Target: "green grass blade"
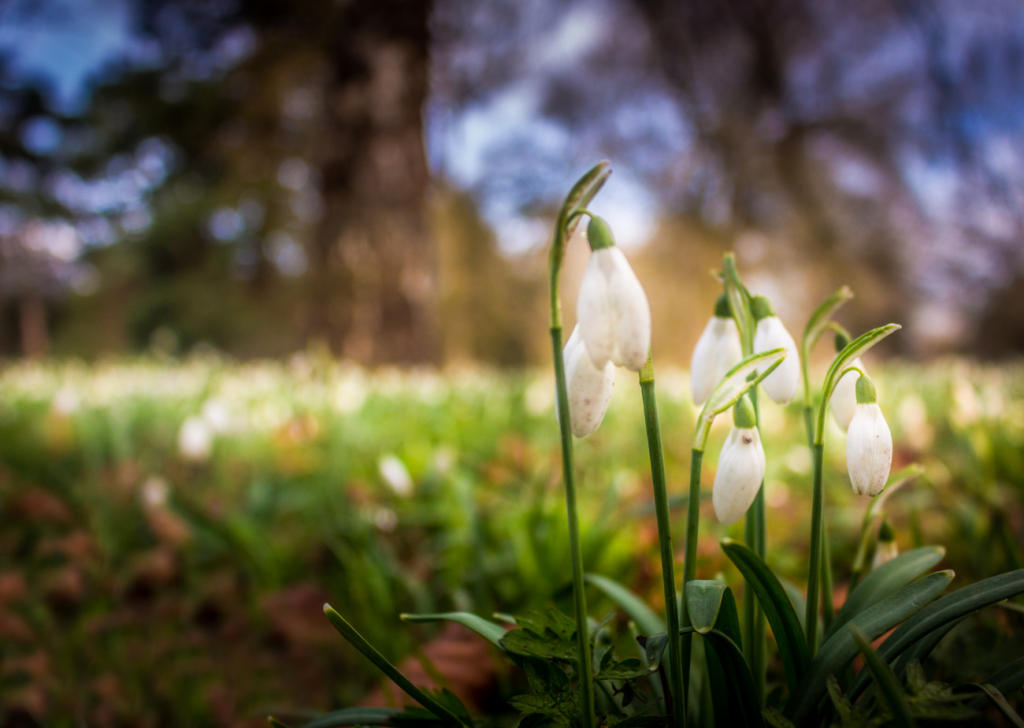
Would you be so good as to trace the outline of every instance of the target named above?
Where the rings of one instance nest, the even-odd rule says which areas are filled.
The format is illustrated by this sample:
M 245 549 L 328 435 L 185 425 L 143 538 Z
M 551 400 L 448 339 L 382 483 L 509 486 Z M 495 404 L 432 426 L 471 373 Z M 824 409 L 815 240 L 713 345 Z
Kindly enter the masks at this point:
M 390 708 L 357 707 L 332 712 L 319 717 L 310 722 L 304 724 L 301 728 L 340 728 L 350 726 L 394 726 L 398 724 L 392 719 L 404 711 Z
M 717 725 L 761 727 L 763 722 L 751 674 L 739 646 L 727 635 L 717 630 L 713 630 L 704 636 L 704 641 L 716 721 Z
M 280 721 L 279 721 L 271 716 L 268 716 L 268 723 L 274 728 L 289 728 L 289 726 Z
M 753 589 L 770 624 L 781 654 L 788 686 L 792 693 L 800 683 L 810 663 L 810 658 L 802 628 L 788 596 L 778 579 L 761 558 L 745 545 L 730 539 L 726 539 L 721 542 L 722 549 L 738 568 L 746 581 Z
M 331 623 L 339 633 L 359 651 L 372 662 L 390 679 L 407 694 L 421 705 L 443 721 L 458 725 L 464 724 L 462 720 L 453 713 L 411 683 L 407 677 L 402 673 L 372 646 L 335 610 L 330 605 L 324 604 L 324 611 Z
M 828 675 L 839 676 L 859 651 L 849 629 L 841 631 L 825 642 L 811 663 L 798 688 L 792 694 L 785 713 L 799 726 L 814 722 L 818 704 L 825 695 Z M 948 586 L 953 577 L 953 571 L 943 571 L 931 574 L 906 587 L 852 618 L 849 624 L 857 627 L 871 640 L 876 639 L 887 631 L 911 617 L 928 605 Z M 858 679 L 867 677 L 861 674 Z
M 825 300 L 815 311 L 809 319 L 805 328 L 801 344 L 801 354 L 803 361 L 809 361 L 810 353 L 825 330 L 836 311 L 855 296 L 848 286 L 844 285 Z
M 864 657 L 866 669 L 875 681 L 882 701 L 887 705 L 893 717 L 893 723 L 901 728 L 913 728 L 915 722 L 910 712 L 902 687 L 889 667 L 877 654 L 866 635 L 853 624 L 849 624 L 848 629 Z
M 944 547 L 925 547 L 906 552 L 871 572 L 851 593 L 826 633 L 826 640 L 834 634 L 854 616 L 908 585 L 926 573 L 944 557 L 945 551 Z
M 1024 570 L 1018 570 L 987 579 L 968 586 L 946 596 L 925 608 L 901 626 L 883 642 L 878 651 L 883 660 L 890 663 L 924 636 L 982 608 L 1024 592 Z M 866 686 L 866 681 L 859 675 L 849 690 L 851 700 L 856 700 Z
M 1006 699 L 1002 692 L 994 686 L 986 683 L 987 684 L 971 684 L 982 691 L 984 697 L 990 701 L 1015 728 L 1024 728 L 1024 720 L 1013 708 Z M 978 707 L 972 703 L 972 707 Z
M 623 609 L 637 625 L 642 634 L 649 635 L 666 632 L 666 626 L 663 620 L 639 597 L 627 588 L 609 578 L 594 574 L 586 574 L 585 580 L 605 594 Z
M 495 646 L 504 651 L 500 641 L 507 633 L 501 626 L 468 612 L 448 612 L 446 613 L 422 614 L 400 614 L 400 620 L 415 623 L 428 623 L 442 621 L 449 621 L 462 624 L 486 639 Z
M 779 578 L 779 582 L 783 587 L 795 612 L 800 624 L 801 633 L 805 633 L 805 623 L 806 601 L 804 595 L 796 585 L 785 579 Z
M 1024 686 L 1024 656 L 1001 670 L 995 673 L 985 680 L 985 684 L 993 686 L 1003 694 L 1010 693 Z M 970 707 L 979 707 L 984 704 L 984 698 L 979 698 L 973 701 Z

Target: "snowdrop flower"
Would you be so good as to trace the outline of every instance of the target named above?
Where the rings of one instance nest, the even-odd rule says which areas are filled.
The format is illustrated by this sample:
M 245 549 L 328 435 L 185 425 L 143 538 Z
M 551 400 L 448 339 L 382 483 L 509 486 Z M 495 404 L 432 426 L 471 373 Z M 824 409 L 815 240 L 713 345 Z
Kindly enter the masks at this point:
M 178 450 L 183 458 L 192 462 L 203 462 L 209 459 L 212 452 L 214 433 L 208 422 L 201 417 L 194 416 L 186 419 L 183 423 L 178 434 Z
M 866 376 L 860 376 L 856 385 L 856 399 L 855 412 L 849 427 L 846 446 L 848 470 L 854 491 L 859 495 L 875 496 L 883 490 L 888 478 L 892 460 L 893 444 L 890 430 L 876 402 L 876 392 L 873 382 Z
M 396 495 L 403 497 L 408 497 L 413 493 L 414 483 L 410 474 L 403 461 L 393 454 L 386 454 L 379 459 L 378 470 L 381 477 Z
M 769 300 L 761 295 L 752 300 L 752 310 L 757 324 L 754 343 L 754 353 L 760 353 L 777 348 L 785 348 L 788 352 L 782 364 L 761 382 L 767 394 L 775 403 L 785 405 L 795 396 L 798 387 L 800 376 L 800 357 L 794 340 L 776 314 Z
M 622 252 L 615 246 L 610 227 L 602 218 L 594 216 L 588 227 L 588 239 L 592 252 L 583 277 L 577 301 L 577 318 L 582 339 L 591 360 L 600 371 L 608 361 L 634 371 L 639 371 L 647 359 L 651 341 L 651 315 L 647 297 L 638 279 Z
M 895 540 L 895 534 L 887 518 L 885 518 L 881 524 L 872 563 L 872 569 L 875 569 L 894 559 L 899 554 L 899 550 Z
M 843 431 L 847 432 L 855 411 L 856 403 L 856 384 L 861 372 L 855 371 L 849 371 L 838 380 L 829 403 L 835 422 Z M 835 345 L 837 353 L 842 351 L 849 342 L 848 337 L 841 333 L 836 332 Z M 858 368 L 862 373 L 865 369 L 859 356 L 848 366 Z
M 612 361 L 606 361 L 603 368 L 599 368 L 591 361 L 580 333 L 580 325 L 576 325 L 563 349 L 563 358 L 570 415 L 571 428 L 574 436 L 581 438 L 593 433 L 600 425 L 608 407 L 614 385 L 615 369 Z M 556 417 L 561 416 L 558 411 L 556 397 Z
M 728 300 L 724 294 L 719 296 L 714 315 L 705 328 L 696 346 L 692 357 L 690 370 L 691 388 L 694 404 L 700 405 L 707 400 L 714 388 L 726 373 L 742 359 L 742 348 L 736 323 L 730 314 Z
M 712 492 L 712 499 L 716 516 L 721 523 L 728 525 L 735 523 L 745 514 L 754 500 L 764 476 L 766 464 L 764 451 L 756 425 L 753 409 L 745 395 L 734 407 L 734 426 L 730 432 L 721 452 Z

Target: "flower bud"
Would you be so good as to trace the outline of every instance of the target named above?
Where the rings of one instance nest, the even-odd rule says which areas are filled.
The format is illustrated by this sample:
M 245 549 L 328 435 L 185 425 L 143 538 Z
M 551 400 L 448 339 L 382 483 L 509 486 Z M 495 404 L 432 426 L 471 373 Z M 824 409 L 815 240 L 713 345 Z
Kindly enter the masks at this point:
M 574 435 L 579 438 L 585 437 L 595 431 L 601 423 L 608 407 L 614 384 L 615 369 L 611 361 L 607 361 L 603 368 L 596 367 L 591 360 L 580 334 L 580 326 L 576 325 L 563 349 L 563 360 L 569 405 L 571 429 Z M 561 417 L 558 409 L 556 396 L 556 417 Z
M 181 426 L 178 433 L 178 451 L 184 459 L 192 462 L 199 463 L 208 460 L 212 452 L 214 438 L 214 434 L 210 426 L 203 418 L 194 416 L 186 419 Z
M 690 377 L 693 400 L 696 405 L 701 405 L 710 395 L 714 388 L 727 372 L 742 359 L 742 348 L 736 323 L 730 315 L 728 302 L 724 294 L 719 296 L 714 315 L 708 323 L 696 345 L 691 362 Z
M 768 299 L 762 296 L 756 296 L 752 302 L 752 310 L 757 323 L 754 344 L 754 353 L 760 353 L 777 348 L 786 348 L 787 355 L 780 365 L 761 382 L 765 391 L 775 403 L 785 405 L 795 396 L 799 384 L 800 374 L 800 357 L 794 340 L 775 313 Z
M 765 456 L 758 430 L 753 425 L 754 417 L 752 408 L 744 395 L 734 408 L 734 426 L 728 436 L 720 455 L 713 488 L 712 499 L 716 516 L 722 524 L 731 525 L 740 519 L 747 511 L 753 502 L 760 487 L 766 468 Z
M 846 446 L 848 470 L 853 488 L 857 494 L 874 496 L 881 492 L 886 484 L 891 466 L 893 447 L 891 432 L 876 402 L 875 387 L 868 376 L 861 376 L 856 383 L 856 403 L 854 414 L 849 426 Z
M 846 433 L 852 420 L 857 402 L 856 397 L 856 385 L 861 374 L 857 371 L 849 371 L 840 378 L 836 385 L 829 403 L 836 424 Z M 849 365 L 862 371 L 866 370 L 859 356 Z M 838 335 L 837 333 L 837 348 L 838 346 Z
M 615 246 L 607 223 L 601 218 L 593 217 L 588 228 L 588 236 L 592 250 L 582 281 L 577 301 L 577 318 L 581 336 L 592 362 L 601 371 L 609 360 L 615 365 L 638 371 L 643 367 L 649 353 L 651 340 L 651 315 L 647 297 L 638 279 L 622 252 Z
M 895 540 L 895 533 L 886 517 L 881 524 L 872 563 L 872 569 L 875 569 L 894 559 L 899 553 L 898 545 Z

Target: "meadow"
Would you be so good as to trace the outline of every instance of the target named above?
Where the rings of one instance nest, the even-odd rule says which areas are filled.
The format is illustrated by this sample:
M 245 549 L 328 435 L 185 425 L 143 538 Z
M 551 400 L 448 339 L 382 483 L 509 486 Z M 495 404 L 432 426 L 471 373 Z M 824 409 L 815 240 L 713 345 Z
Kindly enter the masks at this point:
M 210 355 L 181 360 L 13 363 L 0 371 L 0 703 L 4 725 L 102 726 L 263 725 L 268 711 L 297 719 L 356 703 L 381 686 L 381 677 L 326 623 L 320 606 L 328 600 L 386 656 L 398 662 L 444 631 L 435 626 L 402 624 L 397 613 L 465 610 L 484 615 L 571 603 L 571 576 L 552 377 L 549 371 L 361 369 L 313 350 L 282 362 L 233 363 Z M 893 472 L 916 465 L 921 472 L 892 498 L 887 509 L 900 549 L 941 542 L 948 549 L 942 567 L 956 570 L 956 587 L 1024 565 L 1024 365 L 986 365 L 951 359 L 925 365 L 893 362 L 871 368 L 895 441 Z M 604 426 L 576 445 L 585 570 L 619 580 L 663 609 L 647 443 L 636 375 L 620 372 Z M 801 589 L 806 576 L 812 466 L 798 399 L 786 407 L 762 406 L 770 566 Z M 938 677 L 970 678 L 1024 650 L 1024 619 L 1014 609 L 989 609 L 969 619 L 935 654 Z M 681 547 L 694 411 L 685 370 L 663 368 L 657 380 L 676 543 Z M 836 602 L 841 603 L 867 500 L 853 496 L 846 471 L 843 439 L 832 423 L 825 454 L 826 506 L 836 573 Z M 706 459 L 698 578 L 722 578 L 740 592 L 743 579 L 717 546 L 726 534 L 742 539 L 742 522 L 727 529 L 717 525 L 710 503 L 710 483 L 728 422 L 715 422 Z M 500 706 L 516 676 L 485 665 L 488 680 L 475 698 Z M 615 611 L 594 592 L 592 614 Z M 781 680 L 781 665 L 769 665 L 769 675 Z

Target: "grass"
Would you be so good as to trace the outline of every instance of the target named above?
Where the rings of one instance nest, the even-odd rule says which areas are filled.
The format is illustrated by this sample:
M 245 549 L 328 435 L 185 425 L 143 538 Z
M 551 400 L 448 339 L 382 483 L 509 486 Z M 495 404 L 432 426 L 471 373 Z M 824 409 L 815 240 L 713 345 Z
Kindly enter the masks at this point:
M 567 603 L 571 575 L 550 376 L 538 373 L 365 371 L 315 355 L 299 355 L 287 363 L 230 364 L 219 360 L 15 364 L 0 372 L 0 701 L 14 725 L 258 725 L 267 711 L 294 708 L 324 710 L 354 703 L 379 680 L 362 658 L 334 635 L 319 609 L 327 599 L 388 658 L 398 660 L 431 634 L 430 627 L 399 625 L 397 613 L 463 609 L 483 614 Z M 960 584 L 1019 566 L 1024 516 L 1024 368 L 948 361 L 926 366 L 896 363 L 871 372 L 897 445 L 893 470 L 918 461 L 926 475 L 893 498 L 888 510 L 901 548 L 942 542 Z M 576 445 L 586 568 L 627 583 L 659 608 L 658 548 L 639 389 L 633 377 L 621 376 L 603 428 Z M 769 555 L 772 567 L 800 585 L 805 575 L 811 468 L 798 401 L 785 408 L 764 406 Z M 678 503 L 684 494 L 694 418 L 685 372 L 665 369 L 657 381 L 670 494 Z M 850 563 L 866 501 L 853 495 L 845 471 L 844 438 L 831 424 L 826 443 L 826 500 L 835 564 Z M 716 524 L 708 501 L 696 567 L 699 579 L 723 574 L 738 589 L 740 581 L 716 544 L 725 535 L 742 538 L 742 523 L 725 530 Z M 188 459 L 178 450 L 179 429 L 186 418 L 204 415 L 213 431 L 210 456 Z M 703 480 L 710 483 L 727 422 L 712 431 Z M 679 544 L 685 513 L 677 508 L 673 517 Z M 595 601 L 594 615 L 612 607 Z

